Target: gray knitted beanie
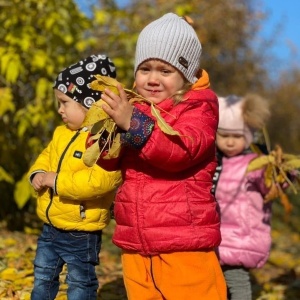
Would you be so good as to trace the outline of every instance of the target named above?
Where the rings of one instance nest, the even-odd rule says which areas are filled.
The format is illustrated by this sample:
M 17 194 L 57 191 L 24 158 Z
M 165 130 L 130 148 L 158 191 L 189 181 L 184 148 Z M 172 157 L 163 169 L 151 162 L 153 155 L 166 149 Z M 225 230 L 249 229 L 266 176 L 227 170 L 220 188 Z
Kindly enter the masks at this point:
M 184 19 L 172 13 L 168 13 L 147 25 L 141 32 L 138 38 L 136 49 L 134 73 L 135 74 L 140 64 L 149 59 L 160 59 L 170 64 L 179 70 L 189 82 L 194 83 L 197 81 L 196 75 L 200 67 L 200 59 L 202 47 L 196 33 L 190 24 Z

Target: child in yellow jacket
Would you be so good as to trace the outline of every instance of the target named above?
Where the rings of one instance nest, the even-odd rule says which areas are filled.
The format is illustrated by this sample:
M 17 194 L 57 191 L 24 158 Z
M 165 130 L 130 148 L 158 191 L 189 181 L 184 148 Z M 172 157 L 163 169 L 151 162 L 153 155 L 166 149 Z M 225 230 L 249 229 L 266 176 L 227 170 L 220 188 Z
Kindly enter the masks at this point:
M 42 232 L 38 240 L 36 255 L 34 262 L 34 285 L 31 297 L 32 300 L 55 299 L 59 288 L 59 275 L 65 263 L 68 271 L 67 280 L 68 286 L 67 297 L 72 300 L 97 299 L 98 280 L 95 271 L 95 267 L 99 262 L 99 254 L 101 246 L 102 229 L 108 225 L 110 218 L 109 209 L 114 197 L 114 193 L 121 181 L 120 172 L 108 172 L 98 166 L 88 167 L 84 164 L 82 158 L 88 133 L 86 128 L 81 126 L 88 110 L 94 102 L 101 99 L 101 92 L 92 90 L 89 84 L 95 79 L 94 75 L 116 77 L 115 67 L 111 60 L 105 55 L 92 55 L 63 70 L 57 77 L 53 87 L 55 95 L 59 105 L 58 111 L 65 125 L 59 126 L 55 129 L 52 140 L 39 156 L 29 171 L 29 179 L 33 187 L 38 194 L 37 203 L 37 214 L 44 223 Z

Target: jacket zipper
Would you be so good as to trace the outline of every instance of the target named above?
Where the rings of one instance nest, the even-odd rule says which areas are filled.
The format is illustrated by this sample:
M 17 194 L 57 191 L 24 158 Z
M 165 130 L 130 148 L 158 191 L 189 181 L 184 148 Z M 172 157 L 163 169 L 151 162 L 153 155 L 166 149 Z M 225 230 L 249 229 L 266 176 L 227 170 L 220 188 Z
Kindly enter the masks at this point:
M 64 150 L 59 160 L 59 161 L 56 173 L 58 174 L 60 170 L 62 162 L 67 151 L 70 146 L 75 140 L 79 135 L 80 133 L 80 131 L 77 131 L 74 136 L 73 136 L 68 144 Z M 51 206 L 53 201 L 53 189 L 50 189 L 50 201 L 48 207 L 47 205 L 46 213 L 46 217 L 50 225 L 53 226 L 52 222 L 50 221 L 49 212 Z

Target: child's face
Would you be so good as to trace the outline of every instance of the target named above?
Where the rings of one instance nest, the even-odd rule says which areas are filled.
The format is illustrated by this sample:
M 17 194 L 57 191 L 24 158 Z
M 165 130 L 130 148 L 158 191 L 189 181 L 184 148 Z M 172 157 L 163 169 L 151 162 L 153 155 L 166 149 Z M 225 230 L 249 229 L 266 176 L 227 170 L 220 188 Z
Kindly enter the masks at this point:
M 245 148 L 246 142 L 244 135 L 239 134 L 225 133 L 227 132 L 218 131 L 216 137 L 216 142 L 218 149 L 224 153 L 226 157 L 232 157 L 237 155 L 243 152 Z
M 136 88 L 138 93 L 147 99 L 157 104 L 170 97 L 175 94 L 178 90 L 182 89 L 185 83 L 184 78 L 178 70 L 169 64 L 159 60 L 152 59 L 142 63 L 138 68 L 136 74 Z
M 59 106 L 58 111 L 62 118 L 62 121 L 67 125 L 69 129 L 73 130 L 77 130 L 80 128 L 88 110 L 85 108 L 80 104 L 66 95 L 60 91 L 56 89 L 54 91 Z

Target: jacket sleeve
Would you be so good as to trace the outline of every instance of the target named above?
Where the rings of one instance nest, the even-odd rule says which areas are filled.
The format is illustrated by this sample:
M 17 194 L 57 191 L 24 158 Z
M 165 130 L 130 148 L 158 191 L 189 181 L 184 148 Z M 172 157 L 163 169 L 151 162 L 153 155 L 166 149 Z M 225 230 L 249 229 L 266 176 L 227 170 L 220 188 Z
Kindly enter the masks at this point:
M 180 112 L 172 126 L 174 130 L 179 132 L 180 136 L 174 135 L 168 135 L 162 132 L 156 122 L 151 135 L 139 154 L 141 158 L 147 161 L 155 167 L 172 172 L 176 172 L 187 169 L 202 162 L 205 164 L 206 160 L 215 160 L 215 138 L 218 122 L 218 104 L 217 99 L 212 92 L 213 96 L 208 99 L 187 100 L 185 104 L 186 108 Z
M 64 197 L 69 199 L 81 201 L 94 199 L 102 197 L 110 192 L 114 191 L 121 183 L 121 175 L 120 171 L 109 172 L 96 165 L 91 168 L 86 168 L 76 172 L 65 171 L 61 171 L 58 175 L 56 179 L 56 191 L 59 197 Z

